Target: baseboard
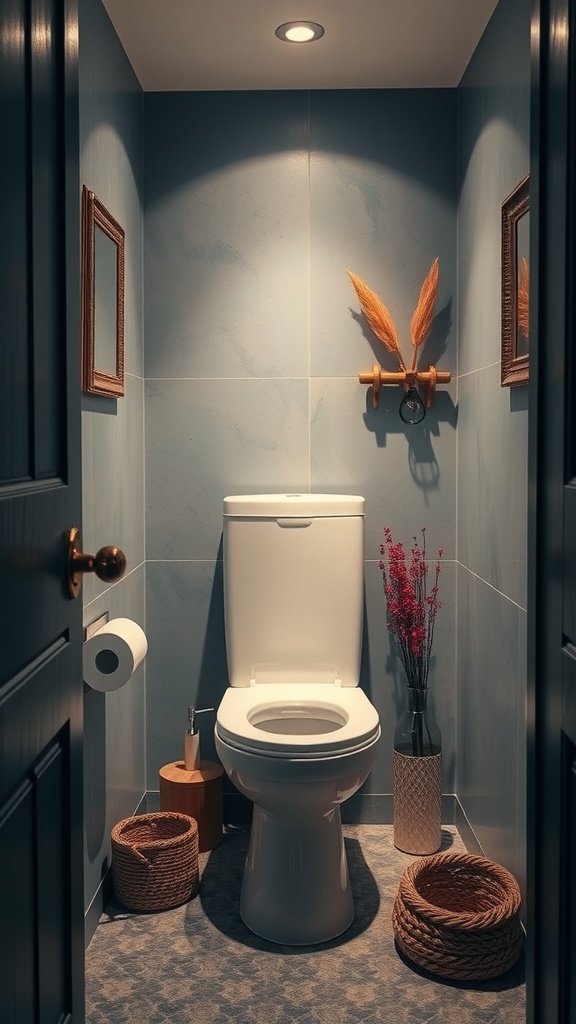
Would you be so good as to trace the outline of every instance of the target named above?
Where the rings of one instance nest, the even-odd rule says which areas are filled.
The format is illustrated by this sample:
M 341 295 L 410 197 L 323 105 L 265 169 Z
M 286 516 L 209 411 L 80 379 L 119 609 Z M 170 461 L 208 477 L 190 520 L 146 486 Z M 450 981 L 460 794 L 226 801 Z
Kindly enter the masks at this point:
M 393 824 L 393 794 L 373 794 L 357 793 L 341 805 L 342 821 L 347 824 Z M 481 847 L 455 794 L 443 794 L 442 799 L 442 824 L 456 824 L 467 846 L 473 852 Z M 252 815 L 252 802 L 239 793 L 223 792 L 223 819 L 226 824 L 236 825 L 250 823 Z M 136 813 L 157 811 L 159 807 L 159 791 L 147 791 Z
M 454 822 L 466 847 L 468 852 L 484 856 L 484 852 L 478 839 L 467 817 L 457 796 L 455 796 L 455 815 Z
M 159 811 L 160 805 L 159 791 L 147 791 L 142 798 L 141 802 L 136 812 L 137 813 L 151 813 Z
M 369 794 L 357 793 L 341 805 L 342 821 L 348 824 L 393 824 L 393 794 Z M 226 824 L 236 825 L 250 823 L 252 816 L 252 802 L 239 793 L 223 792 L 223 819 Z M 442 824 L 458 824 L 456 819 L 457 807 L 464 826 L 473 834 L 455 794 L 444 794 L 442 798 Z M 140 810 L 154 811 L 159 809 L 159 791 L 148 791 L 145 796 L 144 805 Z
M 393 794 L 369 794 L 357 793 L 344 803 L 341 807 L 342 821 L 347 824 L 393 824 Z M 451 794 L 443 794 L 442 799 L 441 813 L 442 823 L 447 825 L 455 823 L 455 796 Z
M 97 928 L 100 918 L 113 896 L 113 886 L 112 873 L 109 867 L 103 876 L 88 908 L 85 913 L 84 922 L 84 928 L 85 948 L 87 948 Z

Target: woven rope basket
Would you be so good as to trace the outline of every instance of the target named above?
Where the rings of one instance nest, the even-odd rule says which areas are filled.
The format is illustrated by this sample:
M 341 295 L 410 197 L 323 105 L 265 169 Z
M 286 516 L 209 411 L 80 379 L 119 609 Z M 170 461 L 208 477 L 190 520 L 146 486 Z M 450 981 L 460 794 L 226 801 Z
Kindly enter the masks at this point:
M 424 858 L 410 865 L 402 876 L 393 909 L 392 922 L 396 940 L 403 953 L 416 964 L 435 974 L 451 979 L 476 980 L 492 978 L 504 973 L 514 965 L 521 951 L 523 938 L 519 915 L 521 898 L 519 887 L 513 875 L 501 866 L 482 857 L 467 853 L 449 852 Z
M 117 900 L 128 909 L 148 912 L 169 909 L 187 901 L 198 892 L 199 879 L 198 856 L 198 830 L 196 821 L 188 815 L 174 812 L 158 812 L 134 816 L 118 822 L 111 832 L 112 852 L 112 873 Z

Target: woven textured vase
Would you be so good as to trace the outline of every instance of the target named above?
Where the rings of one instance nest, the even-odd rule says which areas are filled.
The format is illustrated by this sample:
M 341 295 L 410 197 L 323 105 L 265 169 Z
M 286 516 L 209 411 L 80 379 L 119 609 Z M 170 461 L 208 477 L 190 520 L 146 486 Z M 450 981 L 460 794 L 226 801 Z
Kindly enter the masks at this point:
M 396 726 L 394 737 L 393 771 L 394 777 L 394 845 L 404 852 L 416 855 L 433 854 L 440 848 L 441 839 L 442 745 L 441 733 L 428 701 L 428 687 L 406 687 L 404 708 Z
M 392 920 L 395 939 L 402 952 L 417 965 L 435 974 L 451 979 L 478 980 L 496 977 L 508 971 L 516 962 L 522 949 L 523 934 L 519 916 L 521 897 L 517 881 L 509 871 L 497 863 L 473 854 L 458 852 L 448 852 L 413 862 L 405 871 L 401 879 L 393 910 Z
M 394 824 L 393 839 L 395 847 L 404 852 L 416 855 L 425 855 L 435 853 L 441 846 L 441 804 L 442 758 L 441 753 L 426 757 L 413 757 L 394 751 L 393 758 L 394 790 Z

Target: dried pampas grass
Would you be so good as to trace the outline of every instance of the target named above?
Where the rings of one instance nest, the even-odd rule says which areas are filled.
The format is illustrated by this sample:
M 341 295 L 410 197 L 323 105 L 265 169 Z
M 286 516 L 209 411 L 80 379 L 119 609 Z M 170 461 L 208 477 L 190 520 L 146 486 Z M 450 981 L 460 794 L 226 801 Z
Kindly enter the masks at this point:
M 410 327 L 413 350 L 412 369 L 415 369 L 418 350 L 425 340 L 431 327 L 434 316 L 438 289 L 439 267 L 439 261 L 437 257 L 433 262 L 422 286 L 417 306 L 413 315 Z
M 396 355 L 402 370 L 407 371 L 403 360 L 394 323 L 387 308 L 378 297 L 365 283 L 362 279 L 348 270 L 348 275 L 355 290 L 363 313 L 373 332 L 384 344 L 388 350 Z M 418 351 L 429 333 L 434 317 L 438 290 L 439 270 L 439 261 L 437 257 L 433 262 L 422 286 L 418 302 L 410 324 L 413 353 L 411 372 L 416 369 Z
M 394 324 L 387 308 L 378 297 L 365 283 L 362 279 L 348 270 L 348 275 L 355 290 L 363 313 L 370 327 L 377 337 L 381 340 L 388 350 L 396 355 L 399 361 L 401 369 L 405 369 Z

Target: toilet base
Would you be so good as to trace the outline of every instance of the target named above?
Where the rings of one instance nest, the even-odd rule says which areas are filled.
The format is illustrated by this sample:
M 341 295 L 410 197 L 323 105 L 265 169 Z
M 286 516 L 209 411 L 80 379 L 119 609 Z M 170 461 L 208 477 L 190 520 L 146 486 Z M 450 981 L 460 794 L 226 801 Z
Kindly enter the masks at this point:
M 251 832 L 240 897 L 240 915 L 249 929 L 262 938 L 284 945 L 308 945 L 321 943 L 337 937 L 350 926 L 355 915 L 343 838 L 339 806 L 315 822 L 282 821 L 255 805 Z

